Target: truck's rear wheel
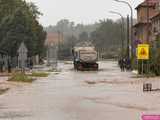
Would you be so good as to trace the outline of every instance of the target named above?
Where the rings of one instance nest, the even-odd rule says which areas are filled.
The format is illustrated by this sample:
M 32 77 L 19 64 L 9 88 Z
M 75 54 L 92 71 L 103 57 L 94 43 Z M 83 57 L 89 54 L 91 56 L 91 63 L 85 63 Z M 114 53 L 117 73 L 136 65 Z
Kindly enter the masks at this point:
M 77 66 L 77 70 L 83 70 L 83 68 L 82 64 L 78 63 Z
M 94 70 L 98 70 L 99 69 L 99 65 L 97 63 L 93 65 Z

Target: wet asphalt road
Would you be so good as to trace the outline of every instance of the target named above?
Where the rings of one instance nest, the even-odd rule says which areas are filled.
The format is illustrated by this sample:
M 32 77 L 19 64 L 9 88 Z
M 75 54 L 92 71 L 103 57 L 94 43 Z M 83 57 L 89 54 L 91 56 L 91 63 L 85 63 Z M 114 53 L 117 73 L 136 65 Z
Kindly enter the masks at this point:
M 20 85 L 12 89 L 5 94 L 0 97 L 0 120 L 141 120 L 140 118 L 142 114 L 160 114 L 160 92 L 146 93 L 142 93 L 142 84 L 145 79 L 139 78 L 137 79 L 132 73 L 128 72 L 122 73 L 117 66 L 117 63 L 112 61 L 100 62 L 100 70 L 97 72 L 92 71 L 88 72 L 82 72 L 74 71 L 72 64 L 65 64 L 63 63 L 59 64 L 59 67 L 62 71 L 58 74 L 53 73 L 47 78 L 42 78 L 38 80 L 31 84 Z

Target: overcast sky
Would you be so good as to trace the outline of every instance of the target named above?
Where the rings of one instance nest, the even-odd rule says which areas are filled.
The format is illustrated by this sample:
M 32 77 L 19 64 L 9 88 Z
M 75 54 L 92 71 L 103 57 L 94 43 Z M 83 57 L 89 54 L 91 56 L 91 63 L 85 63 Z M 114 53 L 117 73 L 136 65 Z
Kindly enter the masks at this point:
M 113 0 L 28 0 L 26 1 L 31 1 L 35 3 L 39 8 L 39 9 L 43 14 L 40 19 L 40 23 L 44 25 L 45 26 L 51 25 L 55 25 L 60 19 L 64 19 L 65 18 L 75 22 L 76 23 L 81 23 L 88 24 L 93 23 L 100 20 L 101 19 L 107 18 L 118 19 L 119 17 L 119 16 L 109 13 L 110 10 L 119 12 L 124 16 L 131 13 L 130 12 L 129 8 L 126 5 L 122 3 L 118 3 Z M 125 0 L 127 1 L 135 8 L 136 6 L 144 0 Z M 136 17 L 136 12 L 134 9 L 134 17 Z

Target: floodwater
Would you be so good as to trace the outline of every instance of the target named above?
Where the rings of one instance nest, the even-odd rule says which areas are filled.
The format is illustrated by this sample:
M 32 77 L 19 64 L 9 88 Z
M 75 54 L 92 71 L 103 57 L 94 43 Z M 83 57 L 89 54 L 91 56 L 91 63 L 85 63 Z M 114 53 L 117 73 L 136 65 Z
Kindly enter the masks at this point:
M 98 72 L 94 71 L 82 72 L 73 70 L 73 65 L 71 64 L 60 63 L 58 68 L 62 70 L 57 74 L 53 73 L 47 78 L 41 78 L 31 84 L 20 85 L 11 89 L 5 94 L 0 96 L 0 120 L 141 120 L 141 114 L 160 114 L 160 92 L 143 93 L 142 88 L 143 84 L 146 80 L 151 82 L 157 82 L 158 78 L 152 80 L 152 78 L 147 79 L 145 78 L 137 78 L 133 73 L 129 72 L 121 72 L 118 67 L 116 62 L 110 61 L 105 62 L 100 62 L 100 69 Z

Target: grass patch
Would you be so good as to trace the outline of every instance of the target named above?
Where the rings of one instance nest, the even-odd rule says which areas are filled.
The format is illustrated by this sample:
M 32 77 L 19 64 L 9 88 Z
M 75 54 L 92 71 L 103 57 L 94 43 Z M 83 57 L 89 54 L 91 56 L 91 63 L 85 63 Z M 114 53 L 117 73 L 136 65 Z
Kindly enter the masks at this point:
M 29 76 L 36 77 L 48 77 L 49 75 L 49 73 L 39 72 L 34 72 Z
M 24 73 L 13 73 L 11 77 L 8 81 L 19 82 L 28 82 L 29 83 L 34 81 L 34 79 L 28 76 Z
M 60 70 L 55 69 L 51 69 L 46 72 L 54 72 L 58 73 L 62 71 Z
M 64 64 L 73 64 L 73 62 L 71 61 L 65 61 Z

